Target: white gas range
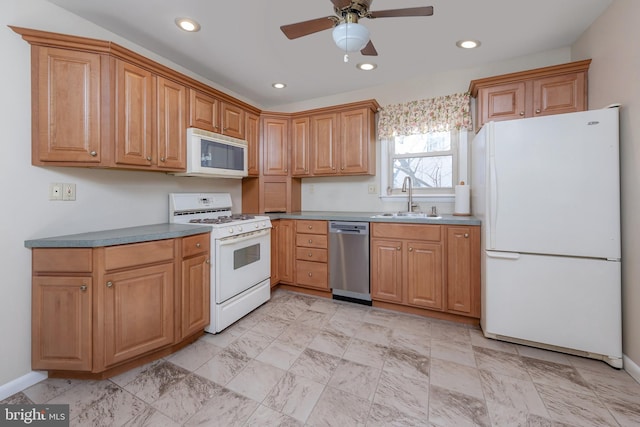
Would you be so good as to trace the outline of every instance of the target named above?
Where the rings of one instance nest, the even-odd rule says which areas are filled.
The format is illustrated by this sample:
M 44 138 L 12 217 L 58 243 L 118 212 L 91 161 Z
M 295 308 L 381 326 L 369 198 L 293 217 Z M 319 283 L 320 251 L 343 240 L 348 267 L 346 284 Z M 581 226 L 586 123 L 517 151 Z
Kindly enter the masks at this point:
M 218 333 L 265 302 L 270 299 L 270 235 L 271 223 L 269 217 L 240 214 L 231 214 L 232 203 L 230 193 L 170 193 L 169 198 L 169 222 L 184 224 L 192 223 L 212 225 L 211 244 L 211 322 L 204 330 L 211 333 Z

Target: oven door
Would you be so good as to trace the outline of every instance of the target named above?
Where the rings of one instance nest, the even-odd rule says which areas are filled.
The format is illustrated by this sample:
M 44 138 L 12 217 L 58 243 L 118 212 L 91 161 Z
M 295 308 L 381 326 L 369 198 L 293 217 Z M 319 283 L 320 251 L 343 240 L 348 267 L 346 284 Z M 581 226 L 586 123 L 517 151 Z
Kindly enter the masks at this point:
M 215 288 L 215 300 L 218 305 L 235 296 L 270 277 L 270 229 L 265 229 L 235 236 L 217 239 L 215 244 L 216 254 L 214 266 Z

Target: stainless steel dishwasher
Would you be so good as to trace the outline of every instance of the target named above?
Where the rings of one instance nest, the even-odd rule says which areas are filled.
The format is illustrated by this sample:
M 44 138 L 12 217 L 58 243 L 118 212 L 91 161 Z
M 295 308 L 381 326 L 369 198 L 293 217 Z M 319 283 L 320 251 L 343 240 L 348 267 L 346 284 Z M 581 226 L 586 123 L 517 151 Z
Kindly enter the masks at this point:
M 371 305 L 369 266 L 369 222 L 329 221 L 329 282 L 334 298 L 363 304 Z

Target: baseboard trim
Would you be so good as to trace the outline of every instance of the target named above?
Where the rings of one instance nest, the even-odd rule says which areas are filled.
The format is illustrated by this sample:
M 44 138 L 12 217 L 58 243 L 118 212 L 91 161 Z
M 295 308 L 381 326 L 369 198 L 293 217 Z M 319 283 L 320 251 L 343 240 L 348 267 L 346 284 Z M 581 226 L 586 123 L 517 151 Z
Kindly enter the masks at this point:
M 46 372 L 41 372 L 31 371 L 31 372 L 0 386 L 0 401 L 5 399 L 41 381 L 42 381 L 48 377 Z
M 627 356 L 623 353 L 623 359 L 624 369 L 630 376 L 636 380 L 636 382 L 640 383 L 640 366 L 639 366 L 632 360 Z

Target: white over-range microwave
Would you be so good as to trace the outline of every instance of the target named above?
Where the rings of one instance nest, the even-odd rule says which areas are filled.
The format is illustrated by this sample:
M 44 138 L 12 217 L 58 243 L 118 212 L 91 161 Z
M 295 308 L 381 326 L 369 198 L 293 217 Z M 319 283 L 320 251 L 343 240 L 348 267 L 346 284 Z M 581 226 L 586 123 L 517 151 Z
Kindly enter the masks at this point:
M 195 128 L 187 128 L 187 168 L 185 173 L 178 173 L 174 175 L 219 178 L 235 178 L 239 179 L 248 176 L 247 155 L 247 141 Z

